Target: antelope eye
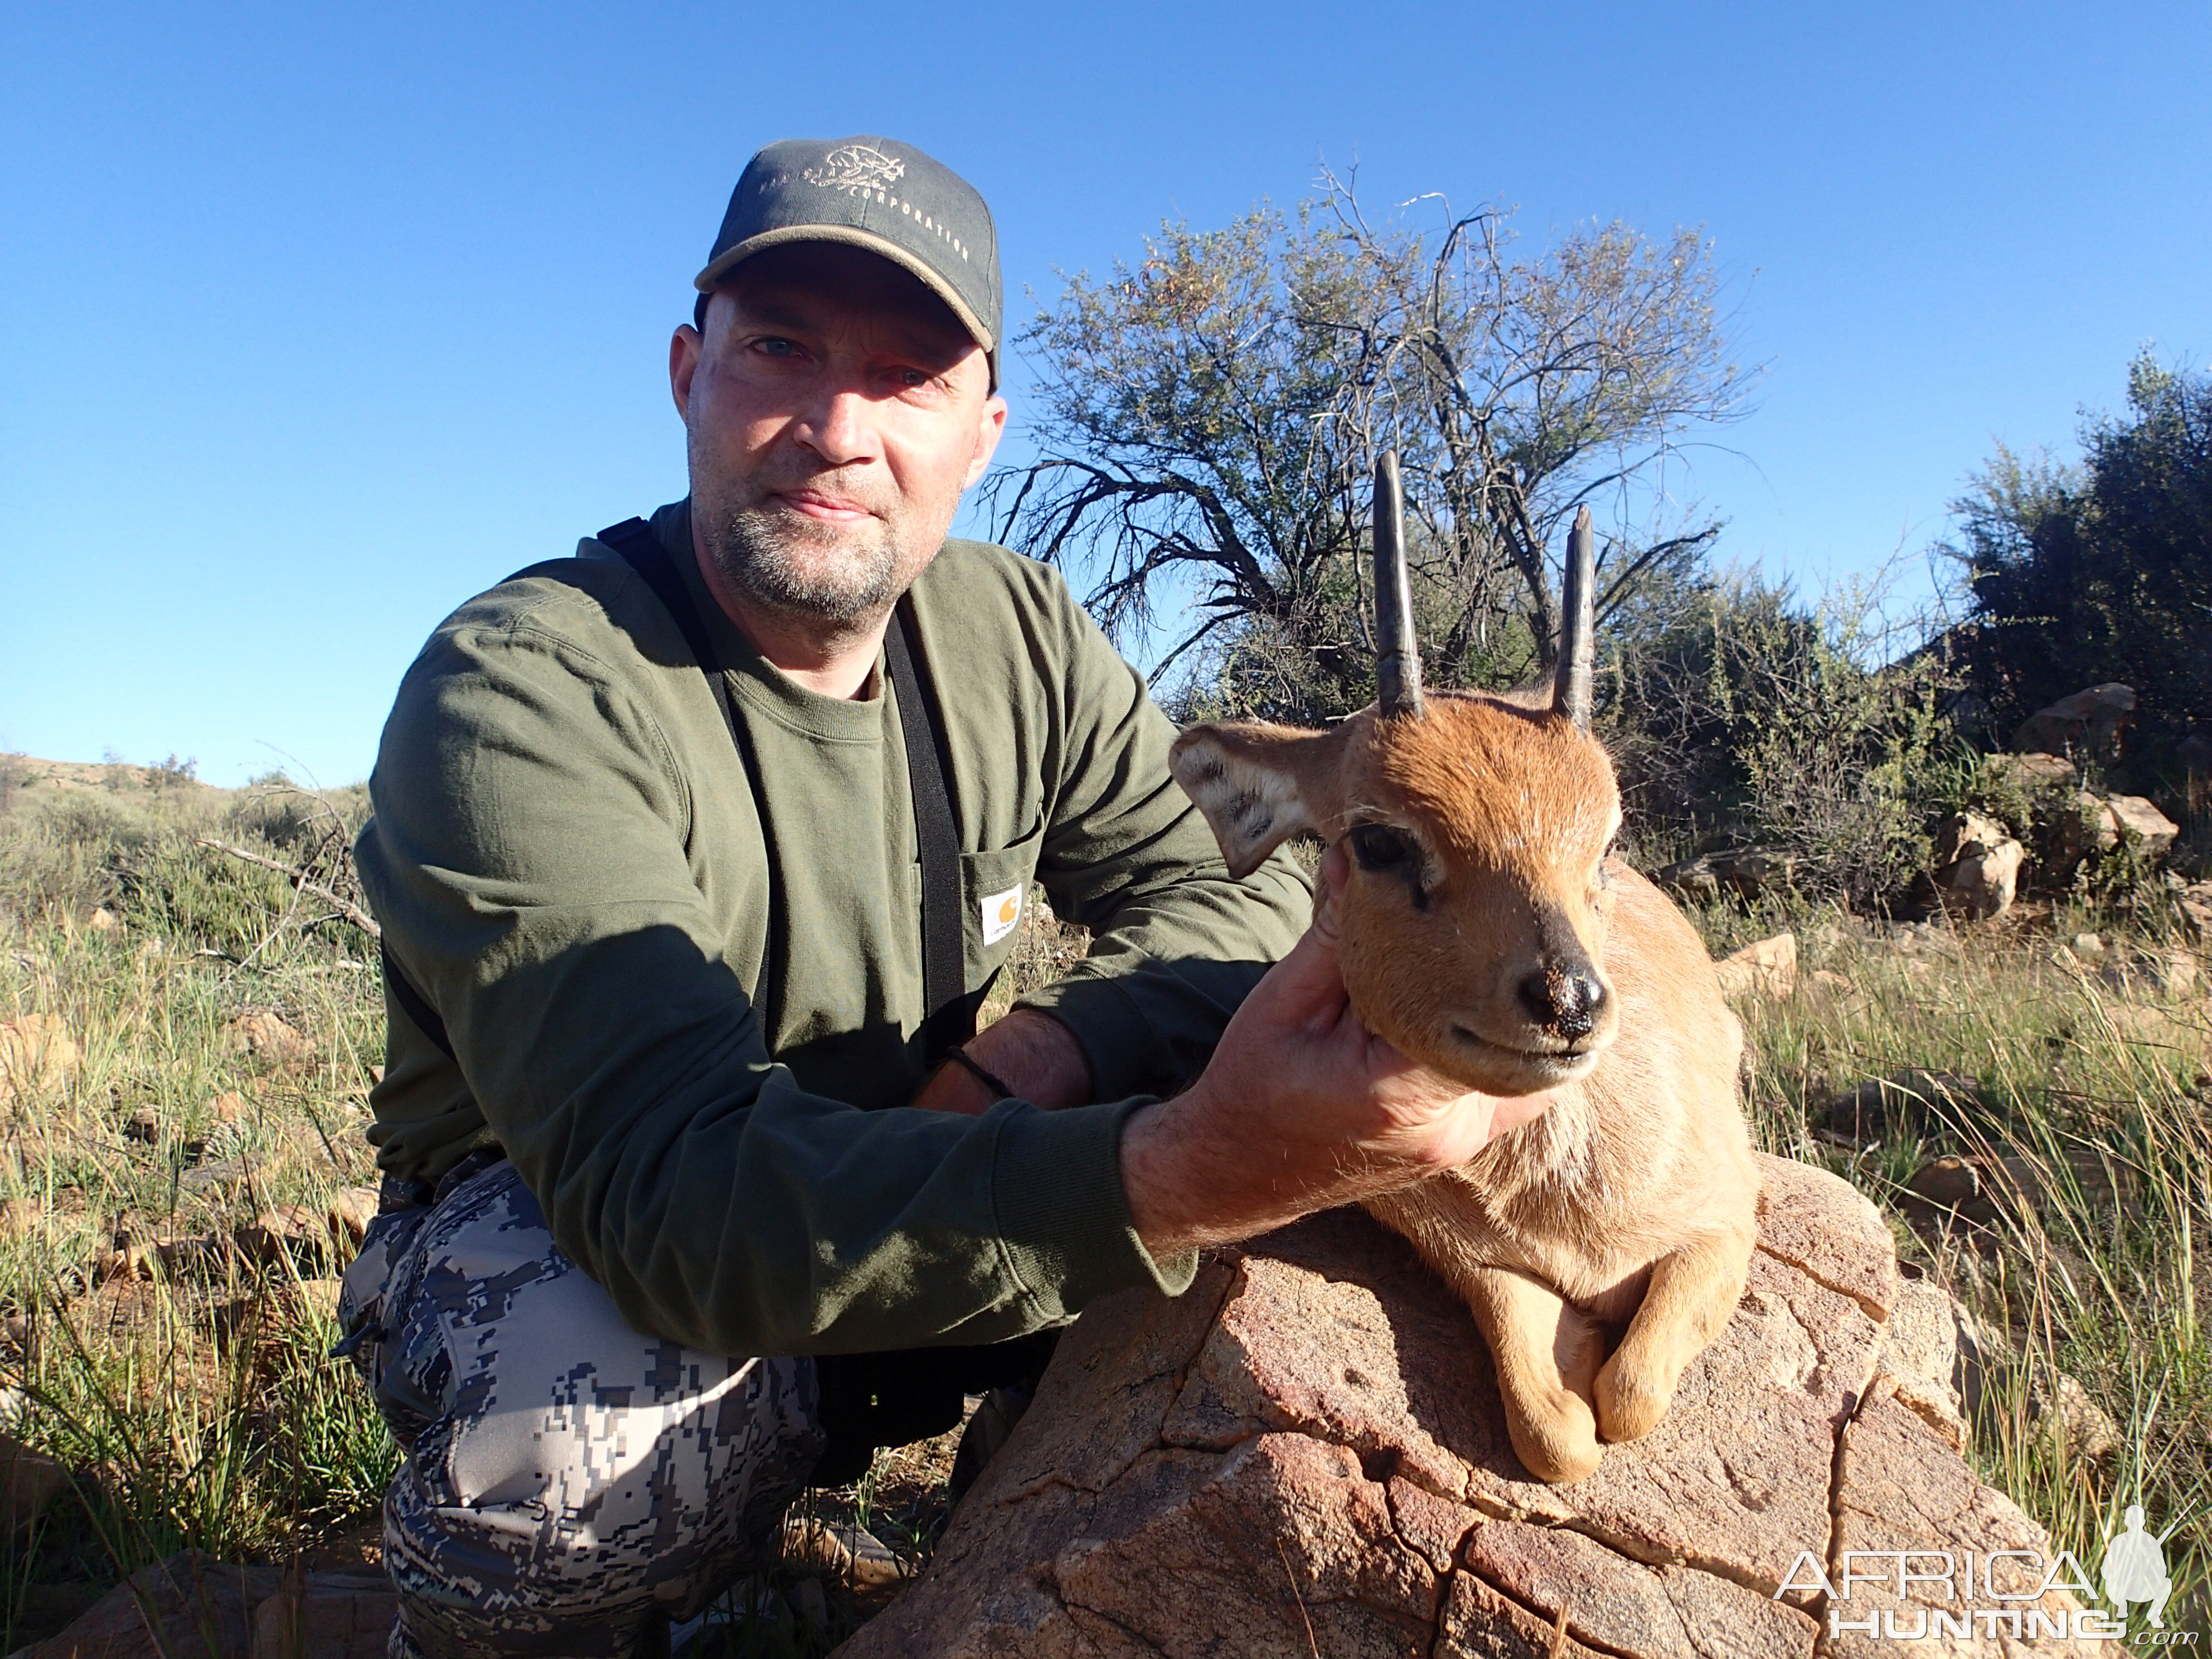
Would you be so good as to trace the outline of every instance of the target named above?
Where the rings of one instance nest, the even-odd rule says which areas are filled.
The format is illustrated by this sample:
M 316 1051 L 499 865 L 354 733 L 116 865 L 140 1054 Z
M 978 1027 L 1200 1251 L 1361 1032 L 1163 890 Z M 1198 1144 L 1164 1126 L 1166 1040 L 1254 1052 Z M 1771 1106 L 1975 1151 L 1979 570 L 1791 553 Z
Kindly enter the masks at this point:
M 1352 851 L 1362 867 L 1371 872 L 1400 868 L 1412 857 L 1413 850 L 1407 837 L 1401 832 L 1384 826 L 1370 824 L 1355 827 L 1347 836 Z

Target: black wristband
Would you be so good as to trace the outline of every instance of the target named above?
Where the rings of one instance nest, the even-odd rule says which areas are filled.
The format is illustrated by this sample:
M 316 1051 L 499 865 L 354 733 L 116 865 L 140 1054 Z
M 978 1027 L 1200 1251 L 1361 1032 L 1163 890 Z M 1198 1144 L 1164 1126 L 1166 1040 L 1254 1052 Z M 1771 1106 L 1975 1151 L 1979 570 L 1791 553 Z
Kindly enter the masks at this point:
M 960 1048 L 955 1048 L 946 1051 L 945 1062 L 957 1065 L 994 1092 L 996 1099 L 1018 1098 L 1017 1091 Z

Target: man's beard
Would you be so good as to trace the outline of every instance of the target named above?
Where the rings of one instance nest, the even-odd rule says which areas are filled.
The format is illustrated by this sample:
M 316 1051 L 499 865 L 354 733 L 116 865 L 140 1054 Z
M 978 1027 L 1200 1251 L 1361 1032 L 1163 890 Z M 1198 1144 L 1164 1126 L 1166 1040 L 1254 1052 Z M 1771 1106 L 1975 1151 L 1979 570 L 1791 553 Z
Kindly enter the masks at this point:
M 887 611 L 927 562 L 928 549 L 918 554 L 904 545 L 902 514 L 882 514 L 865 520 L 828 523 L 775 506 L 724 498 L 724 490 L 701 491 L 696 471 L 693 511 L 703 546 L 721 579 L 742 599 L 765 610 L 842 629 L 859 629 Z M 838 488 L 826 474 L 823 487 Z

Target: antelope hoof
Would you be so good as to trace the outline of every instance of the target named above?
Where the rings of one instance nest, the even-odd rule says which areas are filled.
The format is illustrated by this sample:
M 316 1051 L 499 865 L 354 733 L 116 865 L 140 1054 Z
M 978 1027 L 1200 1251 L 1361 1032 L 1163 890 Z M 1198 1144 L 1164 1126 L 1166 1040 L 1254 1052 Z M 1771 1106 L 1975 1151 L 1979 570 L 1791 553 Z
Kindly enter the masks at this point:
M 1560 1389 L 1542 1401 L 1540 1412 L 1525 1413 L 1508 1405 L 1508 1431 L 1517 1456 L 1532 1474 L 1547 1484 L 1573 1484 L 1594 1473 L 1602 1454 L 1589 1404 L 1571 1391 Z
M 1641 1368 L 1623 1364 L 1618 1352 L 1601 1370 L 1595 1386 L 1598 1424 L 1607 1442 L 1616 1443 L 1639 1439 L 1656 1427 L 1671 1405 L 1673 1388 Z

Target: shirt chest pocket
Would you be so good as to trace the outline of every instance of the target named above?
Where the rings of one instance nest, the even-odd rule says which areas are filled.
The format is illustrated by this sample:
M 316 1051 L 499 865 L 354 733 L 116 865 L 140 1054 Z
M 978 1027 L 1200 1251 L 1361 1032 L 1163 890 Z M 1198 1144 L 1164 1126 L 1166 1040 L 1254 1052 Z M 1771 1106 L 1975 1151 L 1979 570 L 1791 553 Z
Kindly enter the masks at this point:
M 961 855 L 964 955 L 967 981 L 971 986 L 981 986 L 1011 956 L 1031 903 L 1030 890 L 1044 836 L 1042 828 L 1009 847 Z

